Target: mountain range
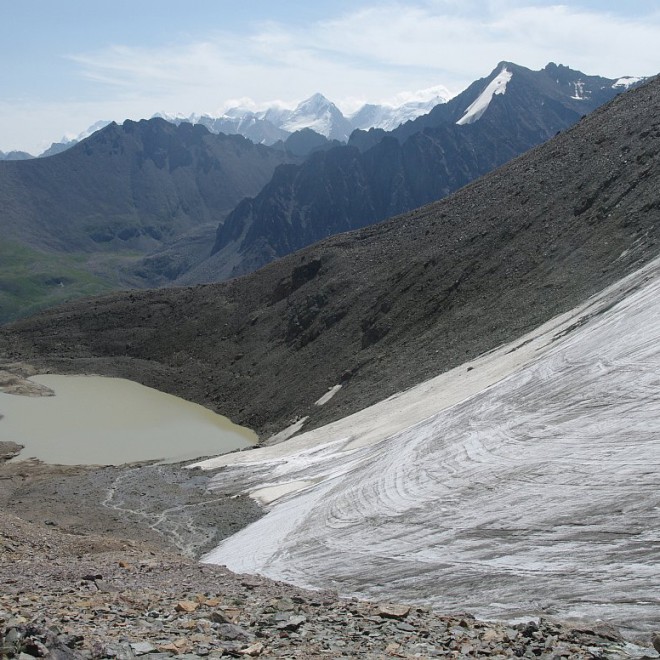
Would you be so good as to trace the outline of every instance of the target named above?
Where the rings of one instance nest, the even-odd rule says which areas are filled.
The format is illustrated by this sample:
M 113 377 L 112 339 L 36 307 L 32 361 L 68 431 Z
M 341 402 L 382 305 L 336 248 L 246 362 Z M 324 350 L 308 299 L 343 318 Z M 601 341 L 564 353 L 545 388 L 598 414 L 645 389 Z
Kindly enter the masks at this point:
M 7 161 L 18 160 L 24 160 L 29 159 L 33 157 L 32 155 L 26 152 L 22 151 L 11 151 L 7 153 L 0 151 L 0 161 L 7 160 Z
M 279 105 L 272 105 L 258 112 L 242 106 L 230 108 L 220 115 L 201 114 L 182 115 L 178 114 L 158 113 L 152 118 L 161 118 L 177 125 L 182 123 L 201 124 L 213 133 L 239 134 L 258 144 L 272 145 L 285 142 L 289 136 L 303 129 L 310 129 L 330 140 L 347 141 L 352 131 L 356 129 L 381 128 L 390 130 L 405 122 L 428 112 L 436 105 L 447 101 L 452 94 L 444 87 L 438 86 L 417 92 L 412 99 L 399 105 L 383 104 L 366 104 L 346 117 L 337 106 L 321 94 L 317 93 L 299 103 L 295 108 L 289 109 Z M 99 120 L 75 137 L 64 137 L 39 154 L 40 158 L 55 155 L 67 150 L 109 124 L 109 120 Z M 34 158 L 31 154 L 22 151 L 0 152 L 0 160 L 14 160 Z
M 28 461 L 4 465 L 2 542 L 25 569 L 17 582 L 9 565 L 5 647 L 17 655 L 22 647 L 66 656 L 207 653 L 367 657 L 386 655 L 649 657 L 657 643 L 658 432 L 657 398 L 660 326 L 660 76 L 611 100 L 544 143 L 444 198 L 376 225 L 332 236 L 236 280 L 194 287 L 122 292 L 70 303 L 0 328 L 0 362 L 6 387 L 35 387 L 22 377 L 45 371 L 126 376 L 224 412 L 259 431 L 262 446 L 189 465 L 51 466 Z M 517 71 L 499 69 L 455 118 L 462 130 L 479 125 L 512 89 Z M 221 542 L 197 564 L 157 552 L 159 535 L 186 551 Z M 202 616 L 222 622 L 196 646 L 183 646 Z M 89 615 L 72 621 L 82 602 Z M 122 611 L 116 589 L 129 595 Z M 162 125 L 145 121 L 145 133 Z
M 10 360 L 22 360 L 66 372 L 122 375 L 208 405 L 265 435 L 282 429 L 301 417 L 308 417 L 307 428 L 350 414 L 522 335 L 656 257 L 660 243 L 660 118 L 660 80 L 656 78 L 608 103 L 550 140 L 444 199 L 379 224 L 326 239 L 241 278 L 207 286 L 116 293 L 89 301 L 75 302 L 5 327 L 0 333 L 0 351 Z M 339 383 L 343 387 L 322 407 L 314 403 Z
M 247 273 L 272 260 L 332 234 L 368 225 L 443 197 L 565 128 L 618 92 L 626 82 L 591 76 L 552 64 L 537 73 L 511 63 L 500 63 L 488 77 L 476 82 L 462 94 L 388 133 L 383 128 L 353 131 L 347 147 L 305 127 L 270 146 L 258 145 L 238 135 L 212 134 L 204 125 L 181 122 L 178 126 L 159 118 L 106 126 L 64 152 L 42 159 L 0 163 L 0 227 L 2 231 L 0 281 L 0 321 L 6 321 L 67 298 L 120 288 L 204 283 Z M 294 129 L 314 117 L 326 117 L 325 128 L 329 128 L 336 114 L 323 97 L 316 95 L 293 111 L 272 108 L 263 116 Z
M 0 229 L 2 233 L 0 279 L 0 320 L 70 296 L 121 287 L 142 285 L 156 263 L 158 272 L 174 279 L 179 273 L 175 269 L 195 262 L 209 251 L 196 249 L 200 235 L 208 246 L 212 241 L 215 228 L 241 199 L 262 189 L 278 165 L 296 160 L 284 151 L 255 144 L 239 135 L 210 134 L 203 126 L 173 125 L 161 119 L 109 125 L 66 151 L 48 158 L 0 162 Z M 167 255 L 157 255 L 145 264 L 139 261 L 145 255 L 156 252 L 165 244 L 176 252 L 176 266 Z
M 560 65 L 550 64 L 539 72 L 508 62 L 502 62 L 485 78 L 475 82 L 462 93 L 428 113 L 389 132 L 378 129 L 353 132 L 347 146 L 312 154 L 303 164 L 276 170 L 272 179 L 254 199 L 244 200 L 219 228 L 211 256 L 180 279 L 183 284 L 218 280 L 238 276 L 332 234 L 368 225 L 443 197 L 577 122 L 580 118 L 620 92 L 629 81 L 590 76 Z
M 346 117 L 337 106 L 318 92 L 291 109 L 276 104 L 261 111 L 254 111 L 240 106 L 229 109 L 221 116 L 202 115 L 178 116 L 159 114 L 164 118 L 174 123 L 185 122 L 204 125 L 212 132 L 239 133 L 258 143 L 272 145 L 303 129 L 310 129 L 330 140 L 346 142 L 355 129 L 379 128 L 390 131 L 403 123 L 426 113 L 439 104 L 445 103 L 452 95 L 445 87 L 438 86 L 417 93 L 415 99 L 398 105 L 366 104 Z

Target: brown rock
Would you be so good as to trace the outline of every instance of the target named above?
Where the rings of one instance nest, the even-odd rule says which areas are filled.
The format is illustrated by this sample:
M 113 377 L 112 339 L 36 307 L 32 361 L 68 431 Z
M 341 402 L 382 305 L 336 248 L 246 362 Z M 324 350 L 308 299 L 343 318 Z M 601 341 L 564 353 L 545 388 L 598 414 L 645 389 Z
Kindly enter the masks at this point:
M 236 623 L 239 621 L 242 611 L 237 608 L 220 608 L 220 610 L 225 617 L 232 623 Z
M 496 642 L 500 642 L 504 641 L 504 634 L 500 631 L 493 629 L 487 629 L 482 636 L 482 641 L 487 643 Z
M 382 603 L 378 605 L 377 615 L 384 618 L 403 619 L 410 613 L 410 607 L 405 605 Z
M 654 648 L 660 655 L 660 633 L 653 633 L 651 640 Z
M 179 612 L 191 613 L 195 611 L 199 607 L 199 603 L 187 600 L 183 600 L 178 602 L 175 608 L 176 611 Z
M 182 652 L 179 648 L 172 643 L 163 644 L 158 646 L 159 652 L 164 653 L 173 653 L 178 655 Z
M 261 655 L 264 649 L 264 646 L 261 642 L 257 642 L 244 649 L 239 652 L 242 656 L 243 655 L 254 657 Z
M 172 642 L 175 647 L 181 650 L 185 650 L 189 647 L 189 643 L 187 639 L 183 637 L 181 637 L 176 639 Z
M 401 649 L 401 645 L 395 642 L 391 642 L 389 643 L 388 643 L 385 649 L 385 653 L 389 655 L 398 656 L 400 655 L 399 650 Z

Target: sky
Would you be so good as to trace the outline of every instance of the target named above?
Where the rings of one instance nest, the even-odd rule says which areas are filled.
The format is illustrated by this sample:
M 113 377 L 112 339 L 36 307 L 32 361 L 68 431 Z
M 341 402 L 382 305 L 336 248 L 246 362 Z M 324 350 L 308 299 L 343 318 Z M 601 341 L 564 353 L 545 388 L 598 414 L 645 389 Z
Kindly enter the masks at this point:
M 646 76 L 660 72 L 660 0 L 581 0 L 564 4 L 543 0 L 418 0 L 414 1 L 340 0 L 307 2 L 287 0 L 197 0 L 189 5 L 179 0 L 116 0 L 109 2 L 82 0 L 0 0 L 3 29 L 0 49 L 0 151 L 20 149 L 36 155 L 64 136 L 74 137 L 98 121 L 148 118 L 159 112 L 221 114 L 224 109 L 238 104 L 259 108 L 276 101 L 290 107 L 319 91 L 348 113 L 366 102 L 398 104 L 414 96 L 415 92 L 441 85 L 456 94 L 474 80 L 487 76 L 500 61 L 510 61 L 537 70 L 551 61 L 589 73 L 615 78 L 625 75 Z

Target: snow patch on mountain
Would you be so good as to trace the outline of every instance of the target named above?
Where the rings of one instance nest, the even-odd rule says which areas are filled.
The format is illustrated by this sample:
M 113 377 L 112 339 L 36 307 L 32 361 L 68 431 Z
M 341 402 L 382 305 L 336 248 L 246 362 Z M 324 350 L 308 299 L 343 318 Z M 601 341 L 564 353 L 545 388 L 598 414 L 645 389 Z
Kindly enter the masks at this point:
M 611 88 L 615 88 L 627 89 L 632 86 L 645 80 L 644 76 L 642 77 L 624 76 L 615 81 Z
M 575 100 L 584 100 L 588 97 L 585 93 L 585 86 L 584 81 L 580 80 L 571 83 L 573 84 L 574 92 L 571 98 Z
M 464 114 L 456 123 L 460 125 L 470 124 L 478 120 L 484 113 L 487 109 L 494 95 L 499 94 L 504 94 L 508 83 L 512 77 L 512 73 L 504 66 L 499 74 L 491 81 L 477 98 L 466 110 Z
M 453 94 L 444 86 L 439 85 L 412 93 L 403 93 L 398 96 L 394 103 L 374 104 L 366 104 L 350 115 L 349 119 L 355 128 L 359 129 L 380 128 L 387 131 L 393 130 L 402 124 L 429 112 L 437 105 L 445 103 L 452 98 Z
M 80 133 L 74 136 L 66 135 L 62 138 L 61 142 L 66 144 L 71 142 L 76 143 L 81 141 L 92 135 L 94 133 L 110 124 L 112 120 L 99 120 Z
M 264 107 L 247 98 L 237 100 L 218 115 L 208 113 L 200 115 L 194 113 L 188 116 L 162 112 L 154 115 L 176 124 L 186 122 L 205 125 L 212 132 L 239 133 L 254 141 L 272 144 L 297 131 L 308 128 L 328 138 L 346 142 L 354 129 L 381 128 L 385 130 L 393 130 L 401 124 L 427 113 L 435 106 L 448 100 L 454 95 L 444 86 L 439 85 L 413 92 L 403 92 L 397 96 L 393 103 L 367 104 L 348 116 L 344 115 L 338 106 L 318 92 L 291 108 L 281 101 L 273 102 Z

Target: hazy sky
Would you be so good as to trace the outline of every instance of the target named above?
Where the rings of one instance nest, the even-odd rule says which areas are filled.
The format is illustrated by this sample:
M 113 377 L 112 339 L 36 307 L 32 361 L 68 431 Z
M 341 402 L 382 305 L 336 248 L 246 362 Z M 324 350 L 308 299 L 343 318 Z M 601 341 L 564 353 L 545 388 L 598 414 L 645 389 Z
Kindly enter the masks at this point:
M 24 149 L 36 154 L 66 134 L 74 136 L 100 119 L 147 118 L 160 111 L 175 113 L 216 113 L 240 100 L 249 99 L 260 105 L 277 99 L 292 105 L 319 90 L 346 111 L 354 110 L 362 101 L 391 102 L 417 90 L 442 85 L 457 93 L 475 79 L 485 76 L 503 59 L 538 70 L 551 60 L 593 74 L 617 77 L 624 75 L 651 75 L 660 72 L 660 2 L 656 0 L 580 0 L 564 4 L 541 0 L 426 0 L 391 2 L 348 0 L 294 2 L 289 0 L 198 0 L 192 4 L 168 0 L 115 0 L 108 2 L 73 0 L 0 0 L 2 23 L 0 82 L 0 150 Z

